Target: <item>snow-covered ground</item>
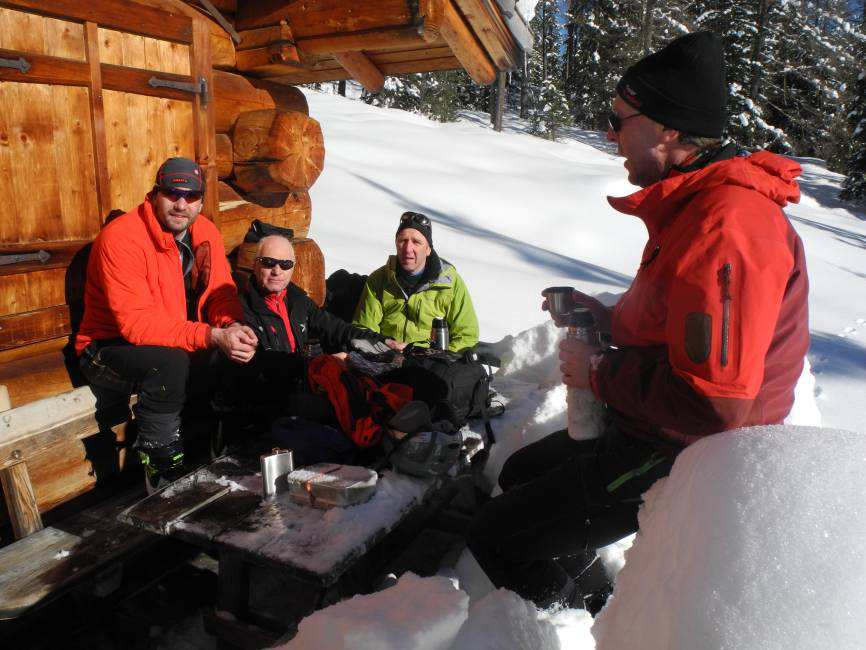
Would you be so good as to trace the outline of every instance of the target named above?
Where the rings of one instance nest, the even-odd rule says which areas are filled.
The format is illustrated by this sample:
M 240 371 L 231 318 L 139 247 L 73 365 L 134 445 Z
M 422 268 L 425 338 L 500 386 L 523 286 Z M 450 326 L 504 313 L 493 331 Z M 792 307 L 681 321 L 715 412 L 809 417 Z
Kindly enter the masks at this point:
M 600 638 L 599 648 L 629 648 L 612 631 L 620 620 L 636 618 L 658 625 L 652 648 L 778 647 L 754 644 L 768 637 L 743 616 L 762 593 L 780 593 L 774 603 L 761 605 L 774 629 L 844 626 L 844 616 L 827 619 L 826 607 L 840 602 L 829 587 L 837 575 L 852 612 L 862 611 L 866 598 L 841 574 L 847 568 L 862 576 L 863 498 L 849 505 L 825 485 L 810 491 L 808 481 L 837 481 L 841 496 L 866 493 L 856 468 L 866 462 L 863 437 L 827 430 L 783 429 L 772 434 L 764 446 L 732 445 L 721 439 L 693 448 L 668 481 L 659 483 L 649 495 L 653 506 L 641 515 L 650 532 L 640 535 L 622 580 L 658 591 L 643 593 L 639 587 L 619 590 L 591 634 L 592 619 L 582 610 L 539 611 L 509 591 L 493 590 L 468 553 L 440 577 L 421 579 L 407 574 L 392 589 L 346 601 L 307 618 L 289 648 L 513 648 L 590 650 Z M 422 211 L 433 218 L 433 240 L 438 253 L 456 265 L 468 285 L 479 316 L 482 340 L 498 343 L 506 361 L 495 385 L 510 402 L 505 415 L 495 421 L 498 441 L 491 452 L 486 477 L 491 485 L 508 454 L 564 425 L 565 388 L 559 382 L 555 349 L 560 333 L 540 310 L 542 288 L 566 284 L 611 299 L 629 287 L 647 236 L 641 221 L 615 212 L 604 197 L 631 193 L 621 161 L 600 133 L 572 129 L 556 144 L 530 136 L 520 121 L 507 117 L 505 133 L 492 132 L 485 114 L 464 113 L 458 123 L 442 124 L 397 110 L 377 108 L 329 94 L 306 91 L 311 115 L 322 123 L 326 147 L 325 171 L 312 189 L 313 217 L 311 232 L 325 255 L 327 274 L 341 268 L 365 274 L 380 266 L 392 251 L 399 215 L 406 210 Z M 866 432 L 861 406 L 866 377 L 866 214 L 847 209 L 835 199 L 841 179 L 816 160 L 801 159 L 803 200 L 786 209 L 805 244 L 811 283 L 810 301 L 812 341 L 809 357 L 815 378 L 806 373 L 798 394 L 796 423 Z M 700 566 L 708 556 L 689 548 L 680 564 L 664 565 L 661 553 L 682 544 L 703 544 L 708 553 L 747 557 L 714 592 L 705 588 L 732 563 Z M 691 597 L 690 612 L 715 604 L 719 618 L 702 618 L 723 628 L 692 637 L 672 613 Z M 830 577 L 814 583 L 815 597 L 797 592 L 808 559 L 799 551 L 807 547 Z M 714 466 L 715 493 L 702 483 L 695 463 L 704 461 L 718 443 L 727 451 Z M 606 565 L 613 574 L 622 567 L 627 542 L 603 552 Z M 725 528 L 747 520 L 755 535 L 740 535 L 733 546 L 723 544 Z M 846 645 L 837 634 L 835 646 L 822 644 L 828 637 L 797 637 L 817 642 L 786 647 L 865 647 L 866 639 Z M 662 579 L 686 571 L 697 570 L 701 584 Z M 766 494 L 772 506 L 765 512 L 749 510 L 755 494 Z M 676 491 L 691 491 L 691 505 L 674 505 Z M 700 509 L 701 494 L 729 507 Z M 671 534 L 677 528 L 703 534 L 699 539 Z M 798 445 L 785 445 L 786 437 L 798 437 Z M 650 607 L 656 601 L 670 603 L 668 608 Z M 644 629 L 629 642 L 641 641 Z M 831 509 L 822 513 L 820 499 Z

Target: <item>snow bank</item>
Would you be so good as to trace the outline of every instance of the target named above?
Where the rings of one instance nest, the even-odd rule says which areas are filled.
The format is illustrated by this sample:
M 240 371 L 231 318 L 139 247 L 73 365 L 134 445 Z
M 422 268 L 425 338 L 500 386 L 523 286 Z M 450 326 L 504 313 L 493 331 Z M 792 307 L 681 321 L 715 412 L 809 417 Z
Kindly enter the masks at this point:
M 839 430 L 779 426 L 750 428 L 711 436 L 688 448 L 679 457 L 670 476 L 648 490 L 640 516 L 640 531 L 618 580 L 614 595 L 592 628 L 599 650 L 718 648 L 782 649 L 797 648 L 832 648 L 836 650 L 862 648 L 866 642 L 866 587 L 862 578 L 866 573 L 866 475 L 866 435 Z
M 469 618 L 461 629 L 451 650 L 499 650 L 506 648 L 517 650 L 558 650 L 560 645 L 555 627 L 550 621 L 540 619 L 536 608 L 513 592 L 500 588 L 471 607 Z
M 354 597 L 317 612 L 301 621 L 297 636 L 287 644 L 279 647 L 288 650 L 355 650 L 368 648 L 378 650 L 446 650 L 450 647 L 468 615 L 468 596 L 445 577 L 422 578 L 407 572 L 393 587 L 368 595 Z

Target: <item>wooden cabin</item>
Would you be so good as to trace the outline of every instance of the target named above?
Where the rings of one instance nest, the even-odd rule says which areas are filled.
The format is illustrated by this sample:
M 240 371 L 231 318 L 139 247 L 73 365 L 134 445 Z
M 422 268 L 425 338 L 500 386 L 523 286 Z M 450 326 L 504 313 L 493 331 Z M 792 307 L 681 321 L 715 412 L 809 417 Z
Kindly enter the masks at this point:
M 249 252 L 240 245 L 251 221 L 256 218 L 293 229 L 300 264 L 294 280 L 321 304 L 324 297 L 323 253 L 308 235 L 313 209 L 308 192 L 327 160 L 321 130 L 296 84 L 353 78 L 370 91 L 380 90 L 387 75 L 463 68 L 478 84 L 491 84 L 499 74 L 515 67 L 531 44 L 531 35 L 511 0 L 33 0 L 0 0 L 0 177 L 4 196 L 0 202 L 0 476 L 4 497 L 0 511 L 0 531 L 11 529 L 16 539 L 39 529 L 46 512 L 91 490 L 97 482 L 124 466 L 127 405 L 97 411 L 94 396 L 83 383 L 67 345 L 83 311 L 83 283 L 89 244 L 112 213 L 135 208 L 151 188 L 156 169 L 165 158 L 179 155 L 197 159 L 208 177 L 204 213 L 217 224 L 240 274 L 249 264 Z M 104 444 L 98 468 L 92 441 L 98 436 Z

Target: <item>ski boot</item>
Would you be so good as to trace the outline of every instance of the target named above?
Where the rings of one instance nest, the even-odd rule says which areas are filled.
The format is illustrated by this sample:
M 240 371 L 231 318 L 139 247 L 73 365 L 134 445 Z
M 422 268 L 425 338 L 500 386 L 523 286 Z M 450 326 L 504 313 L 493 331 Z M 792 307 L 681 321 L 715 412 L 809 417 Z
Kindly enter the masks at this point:
M 184 454 L 182 442 L 178 439 L 168 445 L 162 446 L 138 448 L 137 452 L 145 474 L 145 482 L 147 493 L 151 494 L 168 485 L 189 472 L 184 462 Z

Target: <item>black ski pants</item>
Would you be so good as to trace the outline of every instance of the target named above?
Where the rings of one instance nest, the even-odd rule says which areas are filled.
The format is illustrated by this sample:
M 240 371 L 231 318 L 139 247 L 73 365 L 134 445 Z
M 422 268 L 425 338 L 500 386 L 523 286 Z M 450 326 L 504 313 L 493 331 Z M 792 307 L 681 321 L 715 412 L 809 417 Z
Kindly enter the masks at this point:
M 133 409 L 137 423 L 138 435 L 136 446 L 143 448 L 151 448 L 165 446 L 176 442 L 180 436 L 181 412 L 187 399 L 191 362 L 203 371 L 194 373 L 209 384 L 208 376 L 213 376 L 211 366 L 218 362 L 210 352 L 191 354 L 177 348 L 146 345 L 133 345 L 121 339 L 91 343 L 82 353 L 80 360 L 81 370 L 90 383 L 97 388 L 129 395 L 137 392 L 138 400 Z
M 648 444 L 623 434 L 609 426 L 598 440 L 574 442 L 564 429 L 518 451 L 509 458 L 500 473 L 499 482 L 503 492 L 483 506 L 469 528 L 468 546 L 495 586 L 509 588 L 542 608 L 569 599 L 574 591 L 569 575 L 554 559 L 582 554 L 613 542 L 637 530 L 637 515 L 642 493 L 657 480 L 670 472 L 673 460 L 660 454 Z

